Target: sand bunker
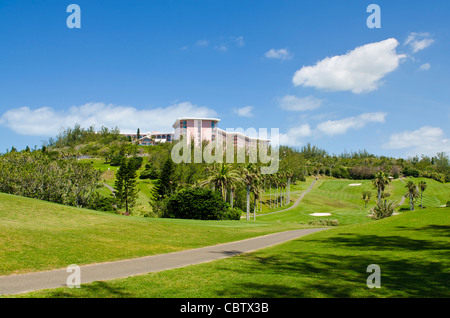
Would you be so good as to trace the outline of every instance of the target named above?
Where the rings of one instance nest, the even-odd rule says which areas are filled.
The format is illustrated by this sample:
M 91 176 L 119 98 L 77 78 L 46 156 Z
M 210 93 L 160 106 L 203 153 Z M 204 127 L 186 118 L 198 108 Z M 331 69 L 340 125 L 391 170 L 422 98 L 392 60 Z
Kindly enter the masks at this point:
M 314 214 L 309 214 L 312 216 L 331 216 L 331 213 L 312 213 Z
M 362 184 L 360 183 L 353 183 L 351 184 L 347 185 L 349 186 L 359 186 Z

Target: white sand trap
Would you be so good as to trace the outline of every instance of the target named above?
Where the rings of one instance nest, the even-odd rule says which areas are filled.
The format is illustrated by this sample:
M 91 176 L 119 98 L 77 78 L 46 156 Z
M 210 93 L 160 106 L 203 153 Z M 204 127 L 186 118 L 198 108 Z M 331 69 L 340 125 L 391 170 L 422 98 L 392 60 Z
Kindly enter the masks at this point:
M 312 216 L 331 216 L 331 213 L 312 213 L 314 214 L 309 214 Z
M 359 186 L 362 184 L 360 183 L 353 183 L 351 184 L 347 185 L 349 186 Z

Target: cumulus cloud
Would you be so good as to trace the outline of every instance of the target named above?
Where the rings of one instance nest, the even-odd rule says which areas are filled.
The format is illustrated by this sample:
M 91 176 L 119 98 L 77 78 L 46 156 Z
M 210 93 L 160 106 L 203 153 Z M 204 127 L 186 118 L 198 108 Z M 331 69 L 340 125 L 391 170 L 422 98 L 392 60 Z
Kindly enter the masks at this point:
M 281 49 L 271 49 L 264 54 L 265 57 L 267 58 L 285 60 L 290 59 L 292 58 L 292 54 L 285 48 Z
M 203 40 L 205 39 L 196 41 L 195 45 L 201 47 L 205 47 L 209 45 L 209 41 L 207 40 Z
M 234 109 L 233 108 L 233 112 L 237 114 L 238 116 L 245 117 L 252 117 L 253 115 L 252 111 L 254 107 L 252 106 L 245 106 L 245 107 Z
M 357 94 L 376 90 L 381 84 L 381 79 L 389 73 L 397 69 L 401 61 L 406 55 L 396 53 L 396 48 L 399 44 L 396 39 L 392 38 L 383 41 L 367 44 L 356 48 L 343 55 L 328 57 L 319 61 L 314 66 L 304 66 L 294 74 L 293 80 L 294 86 L 304 86 L 329 91 L 351 91 Z
M 32 136 L 55 136 L 63 129 L 71 127 L 78 123 L 83 127 L 87 127 L 94 125 L 98 130 L 102 126 L 110 128 L 118 126 L 121 132 L 128 133 L 135 132 L 138 127 L 143 132 L 155 130 L 162 131 L 171 131 L 173 122 L 178 118 L 183 116 L 196 117 L 212 117 L 216 115 L 215 111 L 206 107 L 201 107 L 194 105 L 189 102 L 183 102 L 166 107 L 162 107 L 150 109 L 138 109 L 128 106 L 119 106 L 111 104 L 97 103 L 89 103 L 79 106 L 73 106 L 66 110 L 56 110 L 50 107 L 42 107 L 34 110 L 27 107 L 23 107 L 7 110 L 0 118 L 0 125 L 9 128 L 18 134 Z
M 425 71 L 430 69 L 431 68 L 431 64 L 429 63 L 426 63 L 422 64 L 419 68 L 419 70 L 421 70 Z
M 434 41 L 434 39 L 432 39 L 430 34 L 426 32 L 416 33 L 418 32 L 411 32 L 404 43 L 404 46 L 408 46 L 412 49 L 413 53 L 417 53 L 417 52 L 426 48 L 431 45 Z
M 240 36 L 233 38 L 234 42 L 235 42 L 236 46 L 241 47 L 245 46 L 244 36 L 243 38 L 243 36 Z
M 279 137 L 279 145 L 296 146 L 300 146 L 304 144 L 304 138 L 307 137 L 311 136 L 312 132 L 311 128 L 309 124 L 304 124 L 297 127 L 290 128 L 287 132 L 288 133 L 280 133 L 278 137 Z
M 410 155 L 418 155 L 422 154 L 427 155 L 434 155 L 439 152 L 450 152 L 450 140 L 445 135 L 444 131 L 438 127 L 424 126 L 416 130 L 410 131 L 404 131 L 399 133 L 395 133 L 390 136 L 388 141 L 382 146 L 387 149 L 407 149 Z
M 387 114 L 382 112 L 374 112 L 372 113 L 364 113 L 358 116 L 345 118 L 343 119 L 333 121 L 329 120 L 318 124 L 317 129 L 320 132 L 330 136 L 341 134 L 345 134 L 348 130 L 352 129 L 356 130 L 365 127 L 369 123 L 373 122 L 380 123 L 384 123 Z
M 299 97 L 292 95 L 287 95 L 282 98 L 281 98 L 279 102 L 282 109 L 293 111 L 304 111 L 316 109 L 320 107 L 323 101 L 323 100 L 315 98 L 311 96 L 303 97 Z

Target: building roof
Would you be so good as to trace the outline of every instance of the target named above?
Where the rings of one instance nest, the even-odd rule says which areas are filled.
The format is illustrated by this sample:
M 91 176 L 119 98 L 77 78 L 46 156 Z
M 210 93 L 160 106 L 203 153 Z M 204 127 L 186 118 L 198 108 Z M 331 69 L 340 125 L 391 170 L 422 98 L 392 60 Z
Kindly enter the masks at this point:
M 184 120 L 209 120 L 213 121 L 218 122 L 221 120 L 217 118 L 212 118 L 194 117 L 180 117 L 182 118 L 177 118 L 173 125 L 171 126 L 175 128 L 176 125 L 179 121 Z

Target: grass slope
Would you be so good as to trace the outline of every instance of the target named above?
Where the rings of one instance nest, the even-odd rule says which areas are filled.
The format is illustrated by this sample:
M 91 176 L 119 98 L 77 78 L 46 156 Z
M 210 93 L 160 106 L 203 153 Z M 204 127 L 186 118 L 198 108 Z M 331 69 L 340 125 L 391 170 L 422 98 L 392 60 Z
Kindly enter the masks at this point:
M 243 297 L 247 298 L 300 297 L 449 297 L 450 238 L 450 208 L 436 208 L 406 213 L 370 223 L 349 225 L 316 233 L 285 243 L 258 251 L 208 263 L 155 273 L 104 282 L 96 282 L 84 285 L 79 289 L 61 288 L 24 294 L 18 297 L 184 297 L 188 298 L 203 297 Z M 369 275 L 366 271 L 369 264 L 378 264 L 381 270 L 381 288 L 368 289 L 366 282 Z
M 302 227 L 298 224 L 236 221 L 209 221 L 162 219 L 152 218 L 130 217 L 78 208 L 70 207 L 38 200 L 0 193 L 0 275 L 4 275 L 61 268 L 71 264 L 84 264 L 130 258 L 176 251 L 227 242 Z

